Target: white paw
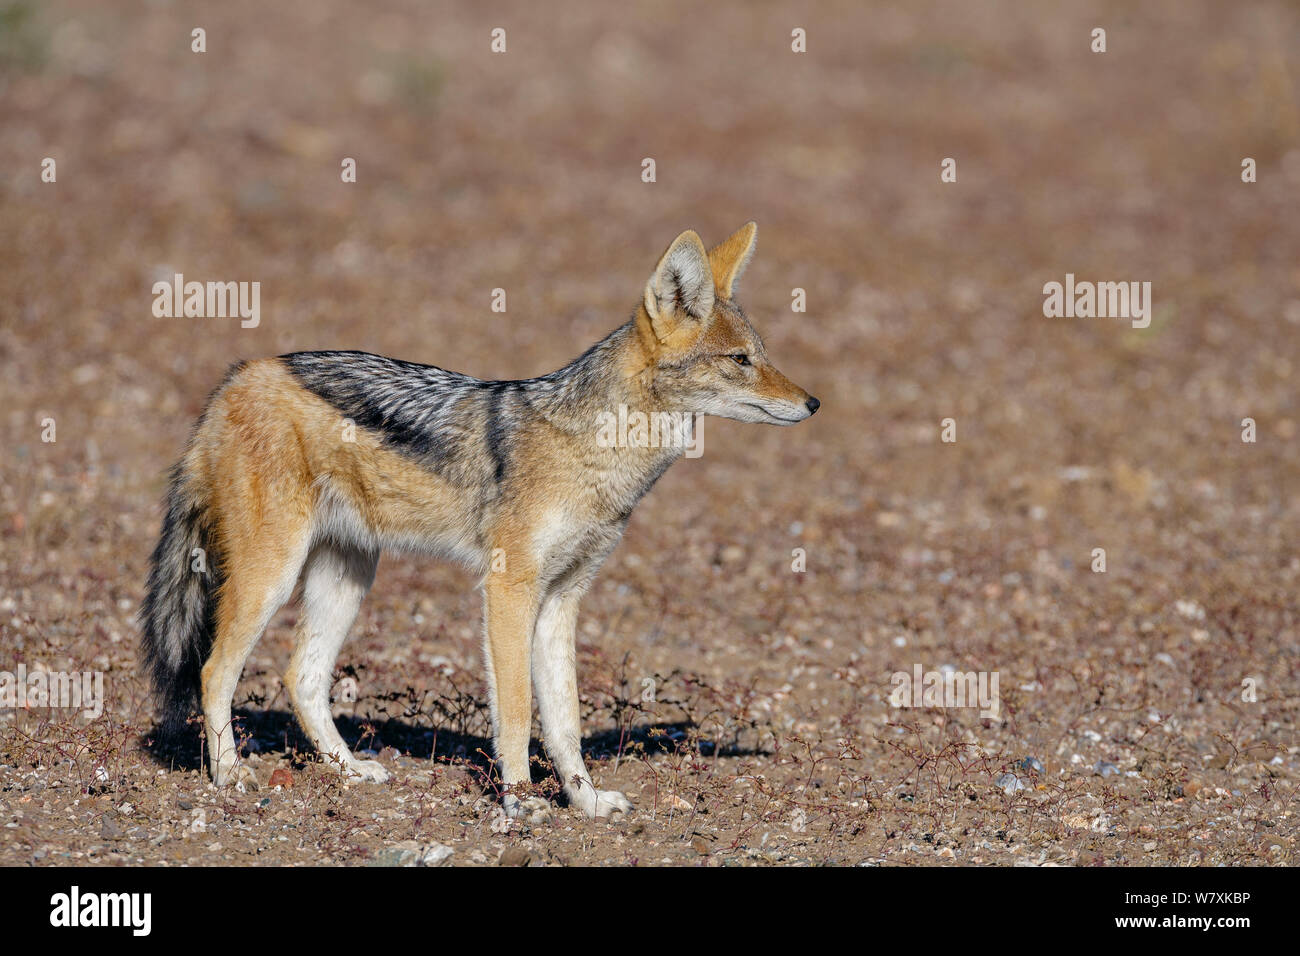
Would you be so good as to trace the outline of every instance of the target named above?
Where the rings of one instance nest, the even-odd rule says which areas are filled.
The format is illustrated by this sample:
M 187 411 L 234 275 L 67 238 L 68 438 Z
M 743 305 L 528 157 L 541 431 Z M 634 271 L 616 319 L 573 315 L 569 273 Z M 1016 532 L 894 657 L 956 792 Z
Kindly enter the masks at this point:
M 384 783 L 390 779 L 390 774 L 378 761 L 370 760 L 362 761 L 354 760 L 347 763 L 344 768 L 344 774 L 350 781 L 359 779 L 363 782 Z
M 534 796 L 523 800 L 513 794 L 508 793 L 503 797 L 502 808 L 509 818 L 533 824 L 539 824 L 551 819 L 551 807 L 548 801 L 543 798 Z
M 222 787 L 244 785 L 256 785 L 256 777 L 254 771 L 244 764 L 233 761 L 220 761 L 213 770 L 213 783 L 218 787 Z
M 578 793 L 570 795 L 573 805 L 579 808 L 590 818 L 613 818 L 618 815 L 630 813 L 634 807 L 622 792 L 597 790 L 589 786 L 584 786 Z

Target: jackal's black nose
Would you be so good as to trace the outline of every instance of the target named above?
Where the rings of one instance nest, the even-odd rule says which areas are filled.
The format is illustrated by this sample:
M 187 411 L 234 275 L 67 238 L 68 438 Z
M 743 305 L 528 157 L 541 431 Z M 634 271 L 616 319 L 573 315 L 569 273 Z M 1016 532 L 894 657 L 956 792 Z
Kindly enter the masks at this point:
M 816 413 L 820 406 L 820 401 L 815 397 L 810 396 L 806 403 L 810 415 Z

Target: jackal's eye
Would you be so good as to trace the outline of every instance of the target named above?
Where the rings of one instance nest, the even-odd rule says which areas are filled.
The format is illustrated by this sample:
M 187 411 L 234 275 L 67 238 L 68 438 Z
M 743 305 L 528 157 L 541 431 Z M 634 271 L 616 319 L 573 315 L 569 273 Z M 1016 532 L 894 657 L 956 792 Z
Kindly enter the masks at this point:
M 751 364 L 748 355 L 742 353 L 739 353 L 728 356 L 740 366 L 748 366 Z

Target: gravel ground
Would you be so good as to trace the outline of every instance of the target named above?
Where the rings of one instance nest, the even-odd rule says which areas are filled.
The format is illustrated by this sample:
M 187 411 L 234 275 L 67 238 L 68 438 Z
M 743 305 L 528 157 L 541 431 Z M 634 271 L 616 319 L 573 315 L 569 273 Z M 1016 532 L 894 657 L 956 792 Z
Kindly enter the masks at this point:
M 1293 3 L 907 4 L 537 4 L 309 3 L 209 5 L 200 16 L 163 2 L 125 15 L 93 2 L 0 3 L 0 667 L 104 674 L 104 712 L 0 708 L 0 864 L 93 864 L 1294 865 L 1297 856 L 1298 476 L 1300 94 L 1295 73 L 1300 11 Z M 660 250 L 687 226 L 714 242 L 752 217 L 761 239 L 741 297 L 779 367 L 824 401 L 818 417 L 793 430 L 707 421 L 704 457 L 678 463 L 643 503 L 583 607 L 578 654 L 589 758 L 599 786 L 626 790 L 638 809 L 618 822 L 588 822 L 559 803 L 549 819 L 507 823 L 492 796 L 476 592 L 466 572 L 420 558 L 387 557 L 338 666 L 358 698 L 335 706 L 345 736 L 394 772 L 388 785 L 347 785 L 313 756 L 289 715 L 282 680 L 296 608 L 283 609 L 253 654 L 236 698 L 256 787 L 216 792 L 199 771 L 199 742 L 170 754 L 155 749 L 134 624 L 166 475 L 208 393 L 231 361 L 300 349 L 360 348 L 500 379 L 556 369 L 627 316 Z M 151 283 L 179 272 L 194 280 L 261 281 L 261 321 L 153 317 Z M 1152 282 L 1152 322 L 1044 316 L 1043 283 L 1078 279 Z M 915 668 L 998 674 L 1001 710 L 893 706 L 891 675 Z M 538 747 L 535 786 L 557 789 Z M 341 158 L 357 159 L 357 183 L 340 182 Z M 507 53 L 488 49 L 495 26 L 507 28 Z M 1089 51 L 1095 26 L 1107 28 L 1107 52 Z M 57 183 L 41 182 L 42 158 L 57 160 Z M 793 28 L 807 30 L 807 53 L 790 51 Z M 206 29 L 206 53 L 190 51 L 193 27 Z M 508 312 L 491 311 L 494 288 L 507 289 Z M 957 182 L 939 181 L 945 157 L 956 159 Z M 1242 182 L 1242 158 L 1255 159 L 1258 182 Z

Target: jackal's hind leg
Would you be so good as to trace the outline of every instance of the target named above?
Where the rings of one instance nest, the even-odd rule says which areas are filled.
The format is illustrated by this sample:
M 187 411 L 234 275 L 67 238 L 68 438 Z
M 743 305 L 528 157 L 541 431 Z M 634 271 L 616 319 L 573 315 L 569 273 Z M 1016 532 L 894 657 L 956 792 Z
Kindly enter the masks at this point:
M 297 717 L 306 734 L 325 760 L 335 764 L 346 776 L 381 783 L 388 779 L 388 772 L 376 761 L 358 761 L 341 738 L 330 711 L 329 694 L 335 662 L 361 604 L 373 581 L 378 559 L 377 553 L 330 544 L 318 544 L 308 557 L 303 571 L 302 616 L 295 638 L 295 647 L 286 677 L 286 684 Z
M 201 691 L 211 775 L 217 787 L 240 782 L 250 771 L 240 766 L 231 713 L 233 695 L 248 656 L 276 612 L 291 595 L 306 553 L 306 541 L 304 535 L 287 535 L 275 546 L 264 545 L 229 555 L 226 564 L 226 579 L 219 598 L 215 636 L 211 652 L 201 671 Z

